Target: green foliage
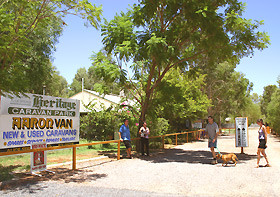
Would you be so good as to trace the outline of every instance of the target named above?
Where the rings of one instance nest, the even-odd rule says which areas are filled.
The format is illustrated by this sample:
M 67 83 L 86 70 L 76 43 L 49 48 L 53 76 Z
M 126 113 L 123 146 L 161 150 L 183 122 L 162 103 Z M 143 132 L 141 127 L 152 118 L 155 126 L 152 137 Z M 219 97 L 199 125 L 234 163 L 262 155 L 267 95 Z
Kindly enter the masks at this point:
M 271 127 L 278 133 L 280 133 L 280 118 L 279 120 L 280 114 L 280 88 L 277 88 L 274 92 L 271 97 L 271 100 L 267 107 L 267 120 L 270 124 Z
M 79 93 L 82 89 L 82 77 L 84 80 L 84 88 L 90 90 L 98 92 L 102 95 L 105 94 L 119 94 L 121 90 L 121 80 L 123 80 L 115 63 L 110 54 L 106 54 L 101 51 L 92 56 L 91 58 L 93 62 L 87 71 L 85 68 L 79 68 L 76 73 L 72 83 L 70 86 L 70 91 L 69 96 Z
M 204 86 L 205 75 L 202 75 L 198 72 L 193 69 L 187 72 L 186 71 L 182 71 L 178 69 L 172 69 L 166 76 L 163 80 L 159 87 L 156 95 L 151 106 L 151 111 L 155 111 L 155 116 L 162 117 L 168 120 L 171 127 L 172 132 L 176 131 L 180 131 L 186 128 L 186 119 L 193 120 L 202 117 L 207 113 L 207 110 L 210 105 L 210 101 L 207 96 L 202 90 Z
M 150 117 L 147 117 L 147 126 L 149 127 L 150 131 L 150 135 L 154 136 L 163 135 L 170 132 L 170 126 L 168 120 L 167 120 L 163 118 L 159 118 L 153 117 L 155 118 Z
M 43 82 L 46 86 L 46 95 L 54 96 L 59 97 L 67 98 L 68 96 L 68 85 L 67 81 L 64 77 L 60 75 L 58 71 L 54 68 L 52 72 L 51 73 L 51 77 L 48 81 L 44 82 Z M 40 92 L 34 92 L 37 93 L 42 93 Z
M 94 103 L 90 103 L 87 107 L 91 111 L 86 115 L 81 117 L 80 136 L 90 141 L 94 141 L 96 140 L 101 141 L 108 140 L 114 136 L 114 132 L 118 132 L 121 125 L 122 125 L 125 118 L 129 120 L 129 124 L 131 133 L 131 137 L 135 137 L 135 134 L 138 129 L 136 124 L 137 120 L 134 115 L 133 111 L 126 106 L 112 106 L 107 109 L 103 106 L 101 111 L 96 110 L 94 106 L 97 104 L 93 102 Z
M 44 82 L 49 76 L 52 70 L 50 63 L 51 55 L 55 48 L 58 38 L 61 34 L 64 25 L 66 25 L 62 18 L 68 14 L 71 14 L 86 18 L 89 23 L 96 27 L 100 20 L 101 8 L 90 4 L 87 0 L 41 0 L 35 1 L 25 0 L 13 1 L 11 0 L 1 1 L 0 8 L 0 19 L 1 23 L 0 30 L 0 89 L 3 93 L 8 92 L 12 92 L 16 93 L 21 92 L 27 92 L 30 86 L 35 83 L 42 87 Z
M 253 123 L 254 125 L 256 122 L 256 120 L 261 118 L 262 116 L 261 112 L 261 108 L 260 104 L 259 97 L 256 93 L 252 93 L 254 94 L 249 96 L 251 97 L 246 98 L 249 99 L 245 102 L 247 103 L 244 109 L 242 110 L 241 115 L 243 117 L 248 117 L 248 119 L 249 125 Z
M 273 93 L 277 90 L 277 86 L 275 85 L 267 85 L 269 86 L 265 86 L 264 89 L 263 95 L 261 101 L 261 110 L 262 114 L 264 114 L 267 118 L 268 114 L 267 109 L 269 104 L 271 101 Z
M 78 93 L 82 91 L 82 78 L 84 81 L 84 88 L 90 90 L 92 90 L 92 83 L 91 85 L 90 81 L 86 68 L 79 68 L 76 73 L 72 83 L 71 83 L 70 87 L 69 96 L 73 96 L 73 95 Z
M 172 68 L 178 68 L 185 71 L 193 67 L 201 67 L 201 62 L 205 61 L 218 64 L 230 59 L 235 62 L 238 62 L 240 58 L 253 54 L 253 50 L 266 48 L 270 38 L 264 32 L 258 32 L 258 28 L 263 22 L 253 21 L 242 18 L 242 14 L 244 10 L 244 5 L 240 2 L 236 0 L 214 1 L 200 1 L 202 0 L 182 1 L 166 0 L 152 1 L 142 0 L 125 13 L 121 13 L 112 20 L 102 25 L 102 33 L 105 50 L 113 55 L 117 60 L 113 70 L 116 77 L 121 72 L 121 77 L 126 79 L 124 86 L 139 104 L 141 107 L 140 118 L 140 122 L 144 121 L 148 112 L 153 108 L 152 104 L 160 85 L 169 72 L 173 72 Z M 242 93 L 247 90 L 248 85 L 244 77 L 240 73 L 235 73 L 231 75 L 236 81 L 241 80 L 241 85 L 237 84 L 236 91 Z M 190 106 L 196 106 L 202 100 L 199 93 L 191 95 Z M 132 76 L 123 71 L 125 66 L 129 66 L 128 62 L 133 62 L 131 68 L 133 71 Z M 202 109 L 192 109 L 184 112 L 182 116 L 191 115 L 193 111 L 203 111 L 205 106 L 203 103 Z M 243 104 L 235 101 L 235 105 L 240 106 Z M 226 96 L 231 96 L 229 91 Z M 231 97 L 237 97 L 236 93 Z M 201 102 L 206 104 L 205 100 Z M 184 103 L 181 107 L 186 106 Z M 208 63 L 205 67 L 209 67 Z M 189 86 L 192 84 L 185 84 Z
M 234 71 L 235 64 L 228 62 L 222 63 L 209 68 L 204 69 L 203 73 L 207 74 L 206 79 L 206 93 L 211 101 L 212 107 L 209 108 L 208 113 L 215 116 L 217 121 L 219 119 L 219 123 L 227 117 L 231 115 L 237 116 L 241 116 L 241 113 L 245 108 L 248 104 L 252 102 L 250 98 L 250 92 L 252 88 L 253 84 L 249 82 L 249 81 L 242 73 Z

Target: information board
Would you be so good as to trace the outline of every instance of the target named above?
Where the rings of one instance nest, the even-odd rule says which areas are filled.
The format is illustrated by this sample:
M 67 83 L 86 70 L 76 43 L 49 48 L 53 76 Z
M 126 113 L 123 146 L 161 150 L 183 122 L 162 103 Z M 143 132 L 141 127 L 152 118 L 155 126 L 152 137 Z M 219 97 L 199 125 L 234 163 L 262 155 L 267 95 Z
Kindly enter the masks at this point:
M 62 144 L 74 142 L 79 142 L 79 123 L 80 125 L 79 116 L 79 109 L 80 105 L 79 100 L 62 98 L 35 94 L 26 94 L 17 96 L 13 95 L 1 96 L 0 111 L 0 151 L 20 150 L 29 149 L 31 144 L 36 143 L 46 143 L 47 145 L 56 144 Z
M 246 117 L 239 117 L 235 118 L 235 128 L 236 130 L 235 135 L 235 139 L 236 147 L 247 147 L 249 146 L 248 139 L 248 118 Z

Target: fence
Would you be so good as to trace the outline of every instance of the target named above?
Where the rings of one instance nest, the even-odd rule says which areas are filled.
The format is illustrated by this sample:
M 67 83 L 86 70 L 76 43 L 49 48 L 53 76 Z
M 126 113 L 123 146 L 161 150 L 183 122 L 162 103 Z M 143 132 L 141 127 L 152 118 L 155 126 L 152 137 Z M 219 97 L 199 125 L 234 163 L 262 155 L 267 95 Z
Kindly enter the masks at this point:
M 70 145 L 54 147 L 49 147 L 45 148 L 35 149 L 24 150 L 12 152 L 0 152 L 0 156 L 4 156 L 11 155 L 27 153 L 35 152 L 40 151 L 55 150 L 68 148 L 72 148 L 72 169 L 74 170 L 78 169 L 76 167 L 76 157 L 77 159 L 76 151 L 76 147 L 89 146 L 101 144 L 105 144 L 116 143 L 118 144 L 117 156 L 117 160 L 121 159 L 120 158 L 120 145 L 121 141 L 119 140 L 111 140 L 109 141 L 96 142 L 83 144 Z M 178 145 L 178 135 L 185 135 L 186 139 L 185 139 L 188 144 L 189 140 L 189 134 L 194 134 L 194 136 L 197 140 L 200 139 L 200 135 L 203 130 L 199 130 L 195 131 L 191 131 L 176 133 L 168 134 L 157 136 L 150 136 L 149 139 L 161 138 L 162 140 L 162 149 L 164 149 L 165 139 L 165 137 L 171 136 L 175 136 L 175 145 Z M 138 140 L 141 138 L 134 138 L 130 140 Z M 221 132 L 222 129 L 221 128 L 219 132 Z
M 234 131 L 231 133 L 235 133 L 235 128 L 220 128 L 219 130 L 219 134 L 225 133 L 227 130 L 229 135 L 230 134 L 232 129 Z M 224 130 L 224 132 L 221 131 Z

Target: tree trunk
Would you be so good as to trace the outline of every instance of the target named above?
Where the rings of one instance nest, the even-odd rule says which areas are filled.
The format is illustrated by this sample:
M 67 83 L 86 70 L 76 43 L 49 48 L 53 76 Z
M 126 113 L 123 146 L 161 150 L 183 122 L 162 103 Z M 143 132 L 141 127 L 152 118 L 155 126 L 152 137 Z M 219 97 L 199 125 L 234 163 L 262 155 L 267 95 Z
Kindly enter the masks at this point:
M 139 127 L 138 125 L 137 135 L 135 136 L 140 137 L 139 131 L 143 124 L 146 119 L 146 115 L 148 108 L 149 103 L 151 94 L 150 90 L 147 94 L 144 102 L 141 109 L 141 112 L 139 120 Z M 140 144 L 140 140 L 137 140 L 136 143 L 136 151 L 139 152 L 141 151 L 140 148 L 141 150 L 140 146 L 141 148 Z

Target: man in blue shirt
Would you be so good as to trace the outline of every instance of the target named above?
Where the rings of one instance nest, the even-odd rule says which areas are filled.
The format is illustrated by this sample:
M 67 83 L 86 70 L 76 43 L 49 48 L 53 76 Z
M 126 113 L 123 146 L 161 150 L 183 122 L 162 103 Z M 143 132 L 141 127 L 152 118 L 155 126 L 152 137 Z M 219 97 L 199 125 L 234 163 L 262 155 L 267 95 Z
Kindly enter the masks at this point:
M 128 125 L 129 122 L 126 118 L 124 121 L 124 124 L 120 127 L 119 132 L 119 137 L 121 141 L 123 141 L 126 147 L 127 157 L 131 159 L 132 158 L 131 153 L 131 142 L 129 126 Z

